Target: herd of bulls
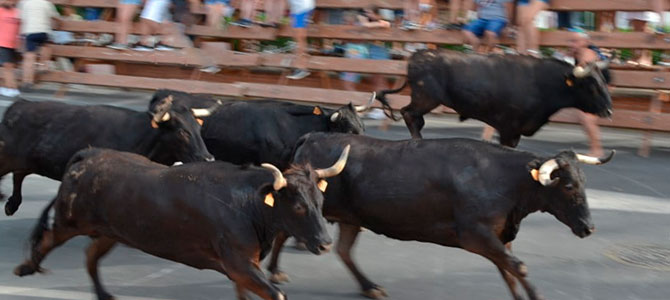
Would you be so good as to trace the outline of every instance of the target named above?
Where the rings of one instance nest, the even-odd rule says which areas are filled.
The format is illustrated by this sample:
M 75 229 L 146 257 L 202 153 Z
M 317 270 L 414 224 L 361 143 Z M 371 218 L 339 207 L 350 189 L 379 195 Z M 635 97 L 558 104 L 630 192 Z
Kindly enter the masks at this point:
M 113 299 L 99 280 L 98 263 L 118 242 L 159 257 L 197 268 L 219 271 L 235 282 L 239 299 L 246 299 L 249 291 L 265 299 L 287 299 L 284 293 L 273 284 L 288 280 L 277 264 L 282 245 L 291 235 L 317 255 L 328 251 L 333 243 L 326 228 L 326 221 L 338 223 L 337 253 L 359 283 L 364 295 L 374 299 L 386 296 L 385 290 L 366 277 L 357 267 L 350 252 L 362 227 L 398 240 L 420 241 L 461 248 L 485 257 L 497 266 L 515 299 L 522 299 L 515 285 L 518 280 L 530 299 L 542 299 L 526 278 L 529 270 L 510 250 L 523 218 L 536 211 L 549 212 L 583 239 L 594 231 L 585 194 L 585 179 L 579 163 L 600 164 L 608 162 L 615 152 L 601 159 L 566 151 L 547 157 L 481 141 L 457 139 L 387 141 L 363 136 L 364 126 L 357 112 L 367 109 L 376 96 L 364 108 L 349 104 L 336 110 L 274 101 L 226 102 L 175 91 L 162 90 L 155 93 L 146 113 L 107 106 L 75 106 L 52 102 L 16 101 L 6 112 L 0 126 L 0 176 L 13 172 L 13 191 L 4 208 L 7 215 L 15 214 L 21 203 L 21 184 L 26 175 L 37 174 L 62 181 L 57 195 L 43 211 L 31 235 L 30 257 L 13 271 L 20 277 L 42 271 L 40 264 L 50 251 L 76 236 L 89 236 L 92 240 L 86 252 L 87 269 L 99 300 Z M 410 73 L 408 80 L 413 89 L 412 104 L 402 112 L 414 137 L 420 137 L 422 114 L 434 108 L 432 99 L 451 96 L 447 104 L 461 113 L 462 118 L 479 118 L 500 130 L 502 143 L 515 147 L 519 137 L 509 131 L 525 129 L 523 122 L 513 129 L 503 128 L 518 121 L 498 122 L 498 117 L 486 117 L 459 102 L 480 87 L 473 83 L 458 95 L 452 87 L 439 92 L 429 90 L 455 78 L 446 72 Z M 598 67 L 567 69 L 561 63 L 547 62 L 543 73 L 526 77 L 548 76 L 609 101 L 609 95 L 591 87 L 603 83 Z M 605 116 L 612 103 L 572 105 Z M 424 59 L 461 60 L 465 58 L 419 51 Z M 510 99 L 511 105 L 496 108 L 502 116 L 522 106 Z M 261 260 L 271 253 L 268 278 L 259 267 Z M 542 110 L 534 120 L 542 123 L 523 134 L 532 134 L 547 121 Z M 479 96 L 483 101 L 495 101 L 495 92 Z M 549 74 L 552 66 L 558 66 L 563 78 Z M 514 98 L 500 85 L 498 96 Z M 525 112 L 541 107 L 535 103 L 524 106 Z M 480 73 L 480 83 L 494 80 Z M 410 62 L 410 71 L 419 63 L 416 58 Z M 589 101 L 586 94 L 572 102 Z M 538 92 L 549 93 L 544 87 L 537 87 Z M 560 90 L 562 97 L 570 97 L 567 91 Z M 387 104 L 383 92 L 378 99 Z M 441 74 L 449 78 L 436 79 Z

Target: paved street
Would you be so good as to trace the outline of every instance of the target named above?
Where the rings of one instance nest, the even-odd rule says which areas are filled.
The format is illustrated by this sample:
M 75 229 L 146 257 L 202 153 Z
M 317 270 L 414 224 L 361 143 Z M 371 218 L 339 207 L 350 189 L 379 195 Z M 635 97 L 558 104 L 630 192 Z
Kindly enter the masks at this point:
M 584 240 L 574 237 L 568 228 L 547 214 L 536 213 L 525 219 L 514 246 L 515 254 L 528 265 L 530 279 L 547 299 L 562 300 L 670 300 L 670 161 L 670 135 L 658 133 L 650 159 L 635 156 L 642 134 L 638 131 L 604 129 L 603 135 L 605 148 L 619 151 L 612 163 L 602 166 L 583 166 L 587 176 L 587 191 L 597 232 Z M 461 250 L 414 242 L 401 242 L 364 231 L 355 249 L 355 257 L 366 274 L 379 285 L 384 286 L 392 299 L 452 300 L 481 299 L 510 299 L 507 289 L 493 264 L 481 257 Z M 14 277 L 12 270 L 26 255 L 26 238 L 42 208 L 56 193 L 58 183 L 32 174 L 24 184 L 24 204 L 14 217 L 0 216 L 0 300 L 93 299 L 90 282 L 85 270 L 83 250 L 88 238 L 76 238 L 52 253 L 43 264 L 51 273 L 23 278 Z M 108 290 L 120 300 L 163 300 L 236 299 L 232 283 L 224 276 L 211 271 L 200 271 L 178 264 L 152 257 L 121 245 L 103 260 L 101 273 Z M 334 253 L 316 256 L 290 248 L 283 251 L 282 268 L 291 276 L 291 283 L 281 286 L 291 300 L 310 300 L 361 299 L 358 286 Z M 586 139 L 579 126 L 551 124 L 533 138 L 522 140 L 519 148 L 551 156 L 563 148 L 586 152 Z M 95 89 L 96 95 L 75 88 L 63 101 L 76 104 L 105 103 L 144 110 L 151 94 L 143 92 Z M 430 117 L 425 132 L 426 138 L 447 137 L 478 137 L 482 124 L 475 121 L 460 123 L 452 116 Z M 366 120 L 368 135 L 390 139 L 408 139 L 409 133 L 402 123 L 396 123 L 387 131 L 377 130 L 378 121 Z M 51 92 L 28 94 L 28 100 L 51 100 Z M 2 180 L 2 192 L 11 193 L 11 175 Z M 11 102 L 5 98 L 0 98 L 0 109 L 2 113 Z

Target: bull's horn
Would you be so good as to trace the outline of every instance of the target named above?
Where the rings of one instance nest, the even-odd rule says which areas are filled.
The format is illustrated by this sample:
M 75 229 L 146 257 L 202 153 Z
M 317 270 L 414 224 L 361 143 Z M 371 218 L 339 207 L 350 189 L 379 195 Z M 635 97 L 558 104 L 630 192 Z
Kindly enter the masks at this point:
M 576 154 L 577 158 L 579 162 L 591 165 L 599 165 L 604 164 L 608 162 L 612 159 L 616 152 L 617 151 L 613 150 L 605 157 L 603 157 L 599 158 L 580 154 Z
M 332 114 L 330 118 L 331 122 L 336 122 L 339 116 L 339 112 L 336 112 Z
M 152 120 L 152 121 L 156 123 L 160 123 L 164 122 L 169 121 L 171 117 L 169 113 L 170 112 L 166 112 L 161 115 L 159 114 L 154 114 Z
M 172 106 L 173 99 L 172 95 L 170 95 L 162 100 L 159 104 L 156 105 L 156 111 L 153 115 L 153 120 L 155 123 L 159 123 L 167 121 L 169 121 L 171 116 L 170 116 L 169 112 Z
M 261 166 L 273 172 L 274 180 L 273 187 L 275 191 L 278 191 L 285 187 L 286 187 L 287 183 L 286 180 L 280 170 L 275 167 L 274 165 L 267 163 L 262 163 Z
M 573 69 L 573 75 L 577 78 L 582 78 L 586 76 L 590 73 L 590 71 L 589 67 L 585 68 L 581 66 L 578 66 Z
M 216 104 L 208 108 L 194 108 L 190 110 L 192 110 L 192 114 L 196 117 L 207 117 L 211 115 L 218 107 L 221 103 L 219 99 Z
M 603 70 L 609 68 L 609 66 L 610 62 L 608 61 L 602 60 L 598 60 L 600 61 L 596 61 L 595 64 L 600 70 Z
M 345 166 L 347 161 L 350 149 L 350 145 L 347 145 L 344 149 L 339 158 L 332 166 L 326 169 L 319 169 L 315 170 L 319 178 L 327 178 L 336 176 L 341 173 Z
M 559 168 L 559 166 L 556 160 L 555 159 L 551 159 L 542 164 L 539 170 L 538 179 L 539 182 L 544 186 L 549 186 L 558 181 L 558 177 L 552 180 L 551 177 L 551 173 Z
M 372 105 L 376 97 L 376 92 L 372 92 L 372 95 L 370 99 L 366 105 L 359 105 L 355 106 L 356 111 L 359 112 L 363 112 L 368 110 Z

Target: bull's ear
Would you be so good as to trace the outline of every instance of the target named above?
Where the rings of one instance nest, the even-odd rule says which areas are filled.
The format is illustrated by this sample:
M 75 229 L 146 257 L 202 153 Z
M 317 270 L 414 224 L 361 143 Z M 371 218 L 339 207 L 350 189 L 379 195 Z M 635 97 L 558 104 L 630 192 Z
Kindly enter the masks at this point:
M 328 185 L 328 182 L 326 180 L 322 179 L 318 182 L 317 186 L 322 193 L 325 193 Z
M 536 159 L 527 164 L 527 170 L 532 178 L 536 181 L 539 181 L 539 168 L 541 167 L 542 163 L 540 160 Z
M 569 87 L 570 87 L 574 86 L 575 76 L 571 73 L 565 75 L 565 84 Z
M 321 115 L 323 114 L 323 110 L 318 106 L 315 106 L 313 110 L 313 114 L 319 116 L 317 115 Z

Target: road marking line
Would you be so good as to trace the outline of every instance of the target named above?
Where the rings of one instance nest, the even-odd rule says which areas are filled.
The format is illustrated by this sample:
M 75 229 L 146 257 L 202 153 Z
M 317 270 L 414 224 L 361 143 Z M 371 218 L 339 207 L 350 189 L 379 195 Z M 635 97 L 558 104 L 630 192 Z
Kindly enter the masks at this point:
M 48 299 L 75 300 L 89 300 L 93 297 L 92 293 L 79 292 L 73 291 L 66 291 L 51 289 L 45 289 L 22 287 L 4 286 L 0 285 L 0 295 L 26 296 L 27 297 L 38 297 Z M 173 300 L 171 299 L 160 298 L 138 297 L 115 295 L 117 299 L 130 300 Z
M 619 211 L 645 213 L 658 214 L 670 214 L 670 200 L 661 198 L 614 192 L 599 190 L 587 189 L 587 200 L 591 209 L 615 210 Z

